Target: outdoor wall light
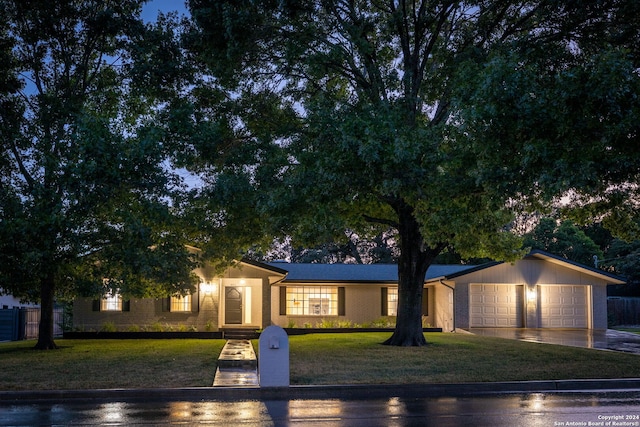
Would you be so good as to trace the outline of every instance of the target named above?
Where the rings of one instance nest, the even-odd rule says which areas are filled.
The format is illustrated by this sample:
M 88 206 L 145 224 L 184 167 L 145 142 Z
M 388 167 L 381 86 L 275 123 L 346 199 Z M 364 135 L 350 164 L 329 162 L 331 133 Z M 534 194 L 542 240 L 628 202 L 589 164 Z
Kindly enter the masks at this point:
M 202 292 L 207 295 L 210 295 L 217 291 L 216 284 L 215 284 L 209 281 L 205 282 L 201 282 L 200 287 L 201 292 Z
M 537 293 L 535 289 L 527 289 L 527 297 L 528 301 L 533 302 L 535 302 L 537 298 Z

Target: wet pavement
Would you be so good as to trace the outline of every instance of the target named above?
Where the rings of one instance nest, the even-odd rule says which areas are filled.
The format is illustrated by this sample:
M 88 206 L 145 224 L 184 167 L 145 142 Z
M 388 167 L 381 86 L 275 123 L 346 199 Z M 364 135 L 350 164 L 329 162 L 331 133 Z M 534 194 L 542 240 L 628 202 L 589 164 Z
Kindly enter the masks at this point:
M 77 401 L 0 404 L 0 426 L 100 426 L 165 425 L 252 426 L 256 427 L 287 426 L 360 426 L 365 427 L 386 426 L 426 426 L 449 427 L 461 426 L 514 427 L 569 426 L 640 426 L 640 390 L 621 392 L 557 393 L 525 393 L 501 395 L 450 397 L 390 397 L 370 399 L 355 398 L 351 399 L 324 398 L 316 399 L 285 398 L 269 400 L 251 400 L 157 401 L 153 400 L 97 402 L 89 400 Z
M 468 332 L 478 335 L 520 340 L 520 341 L 535 342 L 577 347 L 616 351 L 631 353 L 640 355 L 640 335 L 628 332 L 613 330 L 563 329 L 508 328 L 471 328 Z
M 214 378 L 213 387 L 257 387 L 259 383 L 257 369 L 257 359 L 251 341 L 247 340 L 228 340 L 222 350 L 218 359 L 218 366 Z

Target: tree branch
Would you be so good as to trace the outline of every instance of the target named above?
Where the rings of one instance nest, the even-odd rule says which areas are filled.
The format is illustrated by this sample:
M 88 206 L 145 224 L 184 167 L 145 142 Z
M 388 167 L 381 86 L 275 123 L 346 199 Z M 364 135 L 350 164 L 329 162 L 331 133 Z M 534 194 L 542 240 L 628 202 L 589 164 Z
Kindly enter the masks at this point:
M 381 218 L 377 218 L 364 214 L 362 214 L 363 219 L 368 222 L 391 226 L 392 227 L 397 229 L 400 225 L 395 221 L 390 220 Z

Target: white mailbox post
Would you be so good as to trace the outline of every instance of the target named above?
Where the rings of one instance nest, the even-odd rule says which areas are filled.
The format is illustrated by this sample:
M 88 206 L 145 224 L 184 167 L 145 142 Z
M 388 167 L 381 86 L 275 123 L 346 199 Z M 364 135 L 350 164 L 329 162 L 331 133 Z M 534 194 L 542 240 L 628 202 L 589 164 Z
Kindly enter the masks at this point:
M 259 338 L 259 360 L 258 367 L 260 387 L 289 387 L 290 378 L 289 369 L 289 344 L 288 337 L 284 329 L 278 326 L 272 325 L 264 329 Z

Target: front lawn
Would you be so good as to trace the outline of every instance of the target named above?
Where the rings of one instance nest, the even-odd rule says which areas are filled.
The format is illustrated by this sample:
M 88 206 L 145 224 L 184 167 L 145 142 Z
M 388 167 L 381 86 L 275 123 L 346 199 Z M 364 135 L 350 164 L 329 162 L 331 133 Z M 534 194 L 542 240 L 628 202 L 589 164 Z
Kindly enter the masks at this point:
M 640 334 L 640 328 L 636 327 L 615 327 L 614 329 L 616 330 L 633 333 Z
M 291 384 L 296 385 L 345 384 L 443 383 L 461 382 L 640 377 L 640 356 L 613 352 L 558 346 L 462 334 L 426 333 L 429 346 L 421 348 L 399 348 L 380 345 L 389 333 L 351 333 L 347 334 L 316 334 L 290 337 Z M 159 340 L 58 340 L 59 351 L 33 351 L 33 340 L 0 344 L 0 390 L 89 389 L 112 388 L 199 387 L 211 386 L 216 368 L 216 360 L 224 344 L 224 340 L 206 340 L 188 339 Z
M 527 342 L 491 337 L 462 334 L 440 333 L 425 333 L 429 345 L 419 348 L 402 348 L 379 345 L 389 335 L 382 333 L 354 333 L 350 334 L 322 334 L 291 337 L 291 384 L 445 383 L 598 378 L 640 377 L 640 355 Z
M 113 388 L 196 387 L 211 386 L 216 368 L 216 362 L 224 344 L 224 340 L 205 340 L 189 339 L 159 340 L 152 339 L 132 340 L 67 340 L 61 339 L 55 341 L 61 349 L 41 351 L 32 349 L 36 341 L 25 341 L 0 344 L 0 390 L 98 389 Z

